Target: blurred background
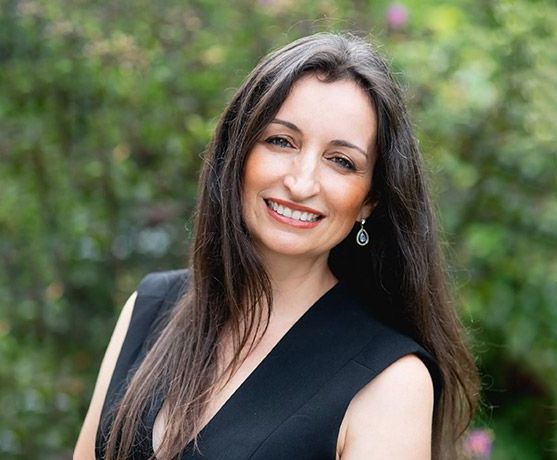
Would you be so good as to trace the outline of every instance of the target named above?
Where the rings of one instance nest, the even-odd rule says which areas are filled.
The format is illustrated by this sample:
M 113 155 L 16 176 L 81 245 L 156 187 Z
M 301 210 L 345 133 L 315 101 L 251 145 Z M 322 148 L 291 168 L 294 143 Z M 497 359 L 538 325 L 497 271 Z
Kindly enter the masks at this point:
M 185 263 L 200 160 L 217 118 L 236 87 L 264 53 L 303 35 L 327 29 L 371 34 L 403 84 L 439 207 L 460 315 L 467 326 L 483 379 L 483 405 L 466 442 L 470 459 L 557 459 L 557 121 L 557 5 L 554 1 L 410 0 L 399 3 L 377 0 L 196 0 L 114 0 L 0 0 L 0 459 L 69 459 L 92 392 L 98 367 L 120 309 L 141 278 L 150 271 L 183 267 Z

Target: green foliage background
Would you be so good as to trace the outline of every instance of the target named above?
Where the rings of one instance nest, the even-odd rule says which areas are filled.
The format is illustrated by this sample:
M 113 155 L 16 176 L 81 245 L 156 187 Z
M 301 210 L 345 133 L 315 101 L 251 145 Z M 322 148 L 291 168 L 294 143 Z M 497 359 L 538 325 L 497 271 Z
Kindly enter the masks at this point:
M 549 0 L 406 0 L 409 22 L 399 30 L 389 27 L 385 15 L 390 2 L 378 0 L 236 0 L 224 3 L 213 0 L 122 0 L 111 2 L 76 0 L 0 0 L 0 457 L 4 459 L 69 458 L 89 400 L 100 361 L 120 307 L 146 272 L 184 266 L 198 167 L 215 122 L 234 89 L 263 54 L 302 35 L 323 30 L 346 30 L 373 35 L 391 62 L 406 90 L 442 217 L 461 315 L 469 328 L 484 381 L 484 406 L 476 424 L 495 433 L 493 459 L 555 459 L 557 434 L 557 181 L 556 122 L 557 118 L 557 5 Z

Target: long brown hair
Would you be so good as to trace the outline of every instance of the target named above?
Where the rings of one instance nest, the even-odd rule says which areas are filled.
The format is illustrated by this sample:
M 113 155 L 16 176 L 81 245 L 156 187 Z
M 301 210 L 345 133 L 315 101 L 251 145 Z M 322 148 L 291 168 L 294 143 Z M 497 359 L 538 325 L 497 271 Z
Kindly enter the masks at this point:
M 166 431 L 160 449 L 169 458 L 176 458 L 191 438 L 196 440 L 204 410 L 217 379 L 240 364 L 240 352 L 257 331 L 266 329 L 272 304 L 271 284 L 248 233 L 240 211 L 242 179 L 246 156 L 266 126 L 274 117 L 295 82 L 306 73 L 316 73 L 328 81 L 350 79 L 358 83 L 370 96 L 378 116 L 377 159 L 370 196 L 378 204 L 366 226 L 373 239 L 368 251 L 355 251 L 353 233 L 331 252 L 329 264 L 336 276 L 349 282 L 371 305 L 382 305 L 376 312 L 383 320 L 413 337 L 434 356 L 441 370 L 444 390 L 434 412 L 433 458 L 455 458 L 455 443 L 469 423 L 476 406 L 478 379 L 474 362 L 463 341 L 460 323 L 451 305 L 445 267 L 439 245 L 434 214 L 427 193 L 421 158 L 400 90 L 384 60 L 368 43 L 356 37 L 326 33 L 302 38 L 265 57 L 249 75 L 223 113 L 205 157 L 200 183 L 191 254 L 192 277 L 187 294 L 178 303 L 166 325 L 131 380 L 116 410 L 106 448 L 106 459 L 126 459 L 132 450 L 141 416 L 157 395 L 162 395 L 168 407 Z M 222 374 L 217 364 L 217 344 L 226 324 L 233 332 L 235 356 Z

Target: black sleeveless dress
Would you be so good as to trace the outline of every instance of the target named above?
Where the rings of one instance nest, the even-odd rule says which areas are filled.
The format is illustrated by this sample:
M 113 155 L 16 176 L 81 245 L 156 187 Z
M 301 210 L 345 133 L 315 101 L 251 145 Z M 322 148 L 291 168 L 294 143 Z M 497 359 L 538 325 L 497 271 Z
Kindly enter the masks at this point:
M 326 293 L 299 319 L 198 435 L 200 452 L 193 450 L 191 443 L 185 448 L 181 459 L 236 460 L 244 459 L 273 460 L 295 459 L 302 460 L 335 459 L 339 428 L 349 403 L 356 393 L 383 370 L 402 356 L 414 353 L 425 363 L 433 379 L 436 401 L 441 392 L 441 380 L 438 368 L 429 354 L 412 339 L 378 322 L 364 305 L 356 300 L 342 280 Z M 129 328 L 118 359 L 106 397 L 97 436 L 96 455 L 98 459 L 104 458 L 104 447 L 111 420 L 111 409 L 124 391 L 126 383 L 144 357 L 164 317 L 184 292 L 188 275 L 188 270 L 149 274 L 140 284 Z M 133 459 L 148 459 L 152 454 L 152 431 L 155 418 L 163 402 L 156 401 L 144 417 Z

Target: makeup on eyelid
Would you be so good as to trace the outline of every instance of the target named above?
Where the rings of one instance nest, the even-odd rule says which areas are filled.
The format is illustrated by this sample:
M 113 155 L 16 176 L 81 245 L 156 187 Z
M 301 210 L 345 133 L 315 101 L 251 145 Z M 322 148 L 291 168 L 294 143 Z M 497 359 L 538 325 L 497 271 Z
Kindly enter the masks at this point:
M 346 140 L 340 139 L 334 139 L 330 141 L 330 145 L 334 147 L 343 147 L 357 152 L 365 157 L 366 161 L 368 160 L 369 154 L 368 150 L 358 146 Z M 274 119 L 269 126 L 275 125 L 284 126 L 300 135 L 303 135 L 302 131 L 294 124 L 287 121 L 278 119 Z M 274 136 L 271 135 L 262 137 L 275 137 L 280 138 L 282 135 L 278 134 Z M 277 134 L 281 132 L 280 130 L 277 130 Z M 288 137 L 287 141 L 290 142 L 291 141 Z

